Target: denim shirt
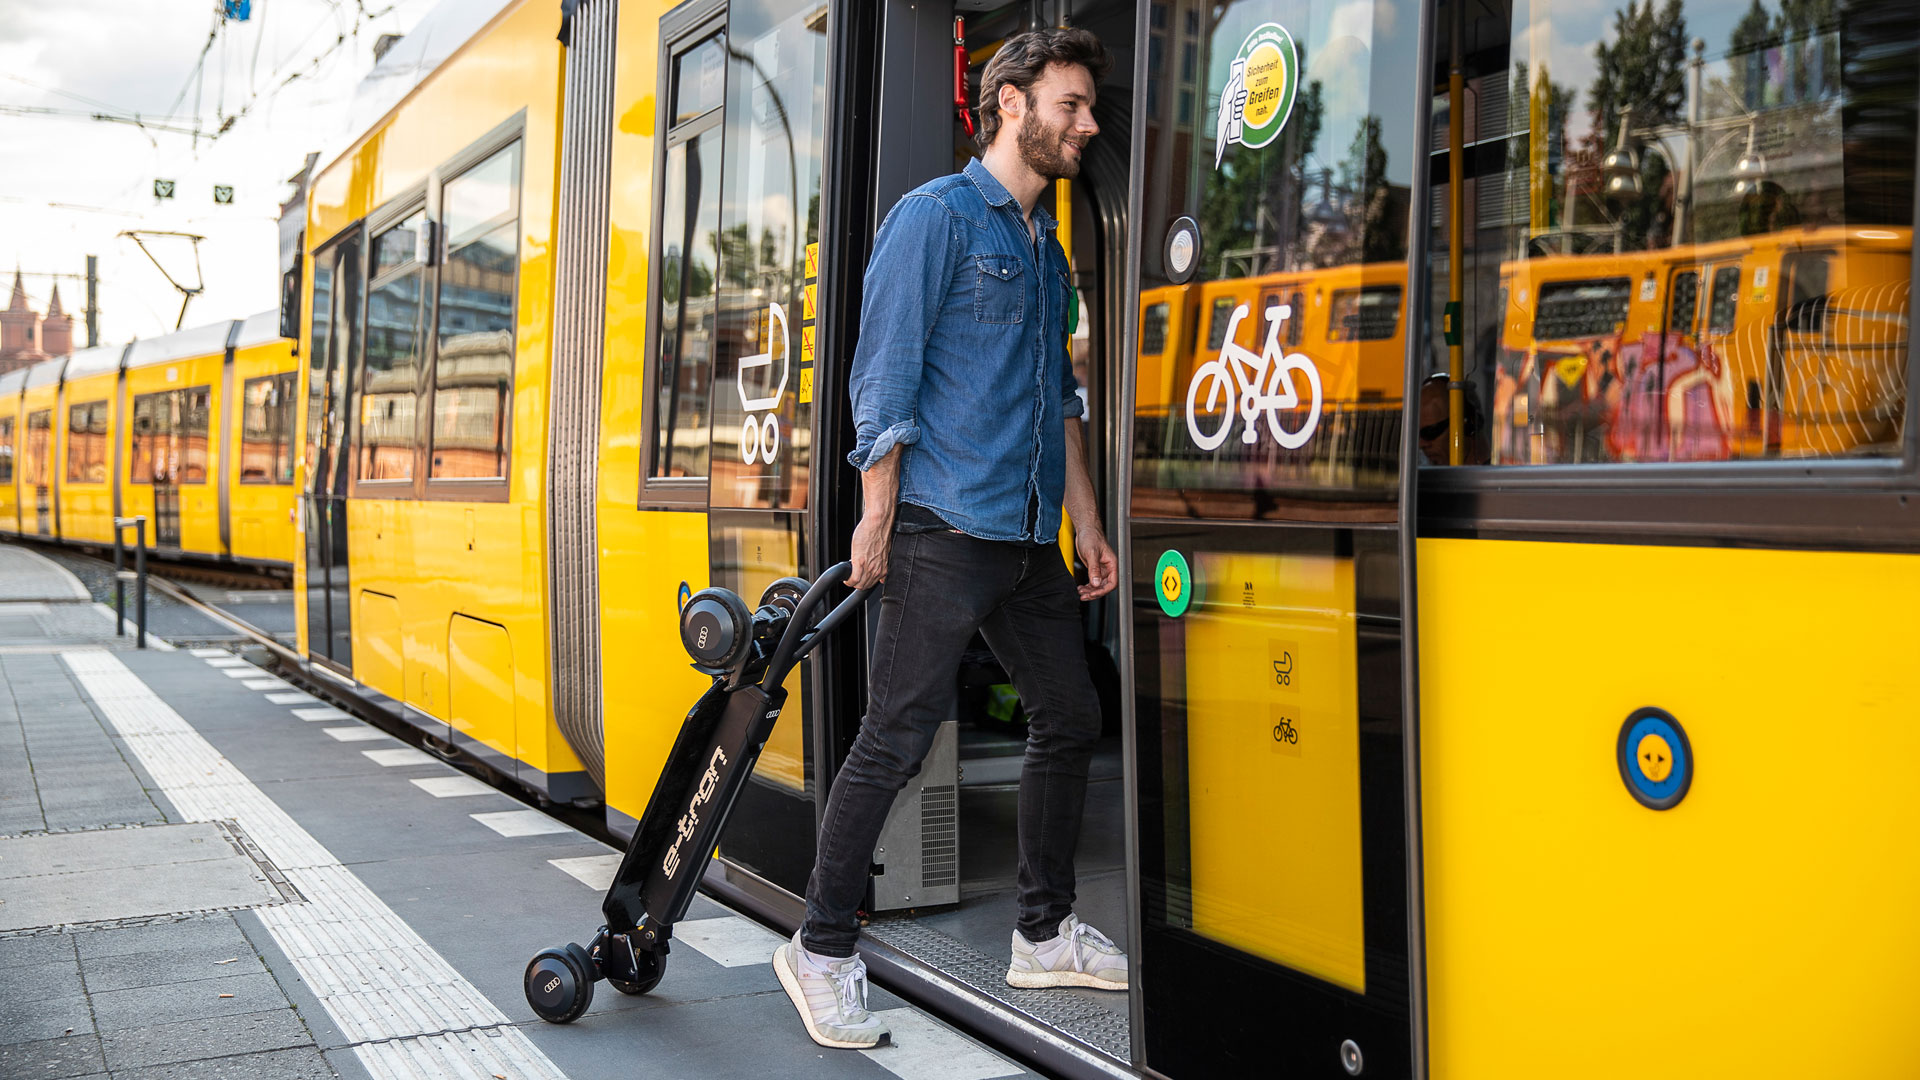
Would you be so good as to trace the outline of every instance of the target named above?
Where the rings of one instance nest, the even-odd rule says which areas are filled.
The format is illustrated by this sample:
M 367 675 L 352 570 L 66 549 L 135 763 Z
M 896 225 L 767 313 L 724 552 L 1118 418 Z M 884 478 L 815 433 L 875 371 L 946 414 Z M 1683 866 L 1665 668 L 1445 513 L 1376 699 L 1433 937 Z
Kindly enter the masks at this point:
M 849 382 L 858 441 L 848 460 L 864 472 L 897 446 L 902 449 L 899 500 L 929 508 L 963 533 L 989 540 L 1051 543 L 1058 535 L 1065 482 L 1065 420 L 1084 414 L 1066 349 L 1067 265 L 1048 212 L 1036 206 L 1031 236 L 1015 199 L 977 159 L 962 172 L 933 181 L 904 196 L 883 221 L 866 275 L 860 333 Z

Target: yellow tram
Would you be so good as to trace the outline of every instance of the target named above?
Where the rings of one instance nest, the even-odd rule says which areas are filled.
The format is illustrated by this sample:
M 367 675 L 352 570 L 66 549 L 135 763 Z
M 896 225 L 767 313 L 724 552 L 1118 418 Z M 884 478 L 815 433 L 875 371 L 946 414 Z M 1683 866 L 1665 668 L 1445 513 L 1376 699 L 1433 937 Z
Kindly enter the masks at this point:
M 842 558 L 858 514 L 846 380 L 872 232 L 895 199 L 972 152 L 950 89 L 1029 24 L 1068 21 L 1098 32 L 1120 59 L 1095 111 L 1104 131 L 1056 200 L 1081 312 L 1074 338 L 1099 504 L 1129 572 L 1120 594 L 1087 610 L 1088 651 L 1113 716 L 1094 765 L 1079 904 L 1125 931 L 1140 979 L 1129 996 L 1046 1008 L 996 1000 L 964 972 L 994 959 L 1012 866 L 1004 828 L 1020 728 L 985 657 L 956 673 L 956 714 L 888 825 L 868 907 L 874 964 L 1052 1069 L 1075 1075 L 1783 1076 L 1920 1073 L 1903 1015 L 1920 963 L 1920 870 L 1890 853 L 1920 830 L 1920 792 L 1904 776 L 1920 726 L 1903 676 L 1915 636 L 1892 612 L 1920 597 L 1920 464 L 1908 390 L 1920 20 L 1890 0 L 1805 9 L 1713 0 L 1668 5 L 1658 81 L 1623 71 L 1647 26 L 1514 4 L 1124 0 L 983 5 L 801 0 L 448 0 L 414 34 L 425 49 L 377 68 L 378 116 L 313 176 L 298 271 L 299 646 L 313 669 L 544 798 L 602 811 L 611 833 L 630 833 L 702 678 L 675 638 L 681 599 L 712 584 L 746 596 Z M 821 805 L 862 713 L 866 647 L 851 633 L 810 658 L 722 842 L 708 887 L 773 922 L 796 922 Z M 58 379 L 15 382 L 13 522 L 30 533 L 51 459 Z M 1560 85 L 1566 56 L 1593 56 L 1593 85 Z M 1863 752 L 1808 756 L 1807 730 Z M 74 526 L 101 512 L 74 481 Z M 1793 1017 L 1760 1038 L 1755 1016 Z
M 276 311 L 133 342 L 81 350 L 0 377 L 0 532 L 96 548 L 114 543 L 114 517 L 145 517 L 148 544 L 162 556 L 282 569 L 291 567 L 294 543 L 295 363 L 291 341 L 281 336 Z

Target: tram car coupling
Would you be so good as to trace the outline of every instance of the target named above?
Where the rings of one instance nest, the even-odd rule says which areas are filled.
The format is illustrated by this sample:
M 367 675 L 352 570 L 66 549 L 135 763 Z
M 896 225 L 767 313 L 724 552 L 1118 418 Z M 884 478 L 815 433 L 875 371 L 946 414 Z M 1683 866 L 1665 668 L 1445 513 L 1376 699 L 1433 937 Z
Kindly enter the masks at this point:
M 771 583 L 751 612 L 738 595 L 724 588 L 706 588 L 688 598 L 680 613 L 680 635 L 696 669 L 713 680 L 684 719 L 667 762 L 601 907 L 606 921 L 585 947 L 575 943 L 541 951 L 527 964 L 524 980 L 525 997 L 537 1015 L 554 1024 L 570 1023 L 585 1013 L 592 1001 L 594 982 L 604 979 L 623 994 L 648 994 L 663 978 L 673 925 L 686 914 L 734 804 L 781 713 L 786 676 L 819 642 L 863 607 L 871 589 L 855 590 L 823 617 L 815 618 L 830 593 L 850 576 L 850 562 L 831 566 L 813 583 L 792 576 Z

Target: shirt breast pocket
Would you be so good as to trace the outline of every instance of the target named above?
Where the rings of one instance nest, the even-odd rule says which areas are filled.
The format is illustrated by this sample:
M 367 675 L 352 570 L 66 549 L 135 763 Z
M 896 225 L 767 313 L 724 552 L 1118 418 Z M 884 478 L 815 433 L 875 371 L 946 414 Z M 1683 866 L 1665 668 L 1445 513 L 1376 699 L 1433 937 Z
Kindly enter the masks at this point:
M 1026 296 L 1025 267 L 1017 257 L 1001 255 L 976 255 L 975 316 L 978 322 L 994 324 L 1017 324 L 1023 322 Z

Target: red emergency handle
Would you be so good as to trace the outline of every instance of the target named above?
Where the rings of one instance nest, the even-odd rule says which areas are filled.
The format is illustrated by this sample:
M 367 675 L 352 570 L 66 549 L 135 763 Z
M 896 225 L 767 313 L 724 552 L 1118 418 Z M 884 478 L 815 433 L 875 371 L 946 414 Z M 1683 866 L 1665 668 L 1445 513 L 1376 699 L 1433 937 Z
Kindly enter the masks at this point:
M 969 137 L 975 136 L 975 122 L 970 110 L 966 79 L 969 60 L 965 44 L 964 19 L 957 16 L 954 21 L 954 91 L 953 102 Z

